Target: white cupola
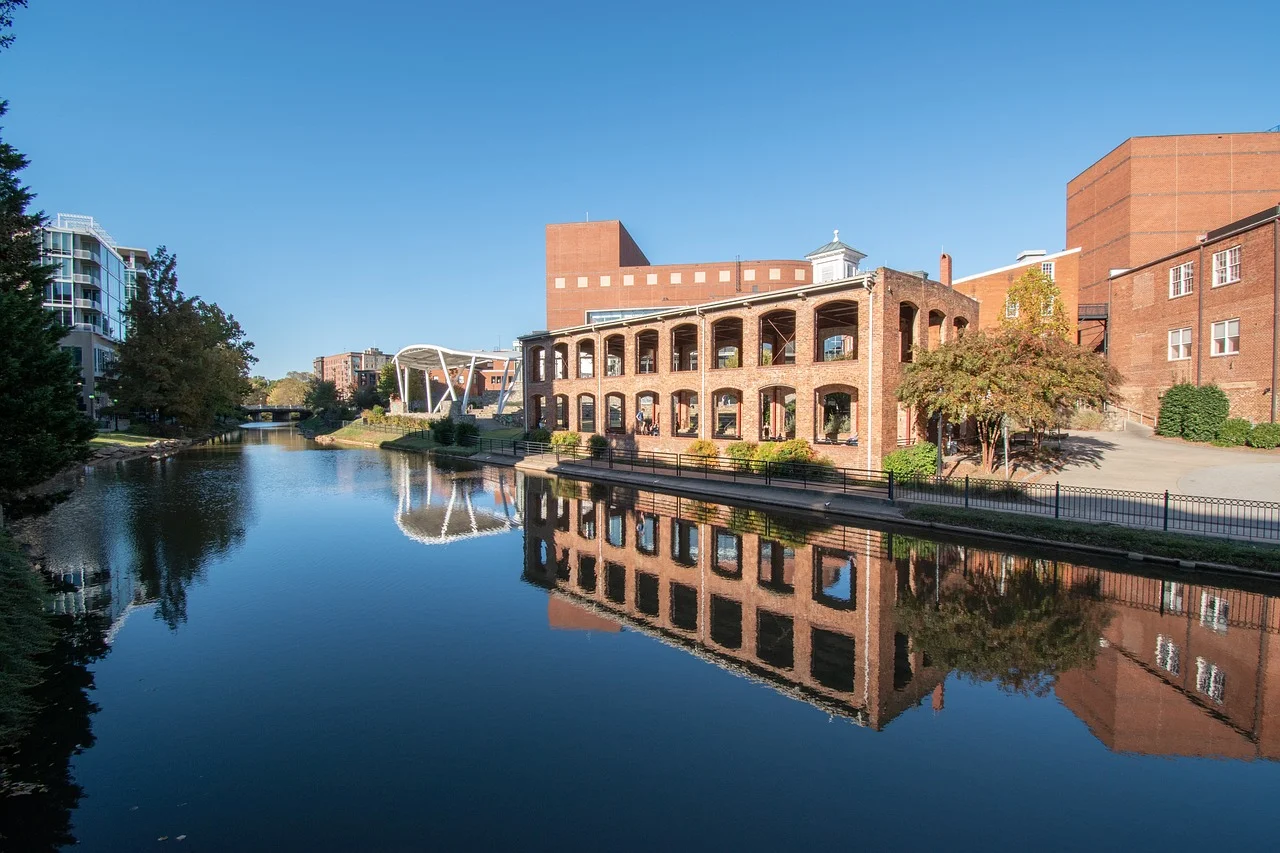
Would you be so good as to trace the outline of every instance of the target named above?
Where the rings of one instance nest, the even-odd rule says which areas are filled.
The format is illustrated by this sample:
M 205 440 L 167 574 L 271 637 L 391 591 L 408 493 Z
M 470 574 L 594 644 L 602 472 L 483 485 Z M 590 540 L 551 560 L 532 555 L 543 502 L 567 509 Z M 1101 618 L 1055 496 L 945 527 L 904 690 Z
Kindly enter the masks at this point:
M 833 240 L 805 256 L 812 263 L 812 282 L 819 283 L 840 280 L 853 277 L 859 273 L 859 264 L 867 255 L 840 241 L 838 229 L 833 232 Z

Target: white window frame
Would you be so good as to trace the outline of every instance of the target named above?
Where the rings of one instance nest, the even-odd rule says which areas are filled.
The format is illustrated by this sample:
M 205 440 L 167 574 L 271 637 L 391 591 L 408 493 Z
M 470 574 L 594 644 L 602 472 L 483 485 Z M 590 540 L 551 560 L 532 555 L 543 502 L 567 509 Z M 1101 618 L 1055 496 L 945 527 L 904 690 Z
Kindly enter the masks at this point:
M 1219 704 L 1224 703 L 1225 693 L 1225 672 L 1215 664 L 1210 663 L 1202 657 L 1197 657 L 1196 687 L 1199 692 L 1205 694 Z
M 1194 290 L 1194 262 L 1188 262 L 1174 266 L 1169 269 L 1169 299 L 1190 295 Z
M 1180 651 L 1177 645 L 1168 637 L 1162 634 L 1157 636 L 1156 657 L 1157 666 L 1175 676 L 1180 675 Z
M 1212 287 L 1223 286 L 1240 281 L 1241 263 L 1241 247 L 1238 245 L 1213 254 L 1212 259 Z
M 1228 630 L 1229 610 L 1229 604 L 1228 599 L 1203 591 L 1201 605 L 1201 625 L 1216 632 L 1224 633 Z
M 1055 270 L 1055 262 L 1051 261 L 1041 262 L 1041 272 L 1046 275 L 1052 280 L 1056 281 Z
M 1006 319 L 1016 319 L 1019 315 L 1019 302 L 1007 299 L 1006 298 L 1005 315 Z
M 1211 357 L 1230 356 L 1238 355 L 1240 351 L 1240 318 L 1233 318 L 1212 323 L 1211 328 Z M 1226 348 L 1234 338 L 1235 344 L 1234 349 Z M 1230 334 L 1231 324 L 1235 324 L 1235 335 Z M 1222 332 L 1221 338 L 1219 334 L 1220 328 Z
M 1193 333 L 1191 326 L 1169 330 L 1168 335 L 1168 362 L 1190 360 L 1192 356 Z M 1185 355 L 1174 353 L 1179 353 L 1185 348 Z M 1175 335 L 1179 337 L 1175 343 Z

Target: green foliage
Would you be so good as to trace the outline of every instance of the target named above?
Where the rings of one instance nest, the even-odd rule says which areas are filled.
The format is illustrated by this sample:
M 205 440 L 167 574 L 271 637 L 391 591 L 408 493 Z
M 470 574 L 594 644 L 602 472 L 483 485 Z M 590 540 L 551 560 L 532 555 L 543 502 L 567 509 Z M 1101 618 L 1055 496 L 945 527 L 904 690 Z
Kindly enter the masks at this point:
M 398 381 L 396 375 L 396 367 L 394 363 L 388 362 L 380 371 L 377 383 L 377 390 L 379 394 L 388 399 L 392 397 L 399 398 L 399 390 Z
M 1045 335 L 1063 339 L 1067 338 L 1069 327 L 1060 290 L 1052 278 L 1036 267 L 1031 267 L 1012 283 L 1007 293 L 1007 304 L 1018 304 L 1017 316 L 1012 318 L 1007 315 L 1006 306 L 995 306 L 1000 312 L 1000 325 L 1002 330 L 1019 332 L 1037 336 Z
M 755 458 L 758 447 L 757 443 L 742 441 L 737 441 L 726 446 L 725 450 L 725 454 L 728 458 L 739 461 L 749 461 Z
M 269 405 L 284 406 L 302 406 L 306 400 L 313 378 L 312 376 L 295 372 L 291 372 L 283 378 L 274 382 L 267 396 L 266 401 Z
M 446 446 L 454 444 L 456 436 L 456 425 L 450 418 L 442 418 L 431 422 L 429 427 L 433 441 L 437 444 L 442 446 Z
M 480 431 L 476 425 L 469 422 L 459 422 L 455 429 L 455 441 L 459 446 L 468 447 L 477 445 Z
M 46 615 L 47 590 L 42 579 L 18 548 L 8 534 L 0 532 L 0 745 L 10 744 L 24 730 L 36 708 L 30 692 L 40 682 L 41 670 L 37 658 L 53 644 L 53 631 Z
M 161 245 L 138 275 L 138 294 L 130 303 L 126 317 L 128 336 L 118 347 L 118 358 L 107 385 L 112 398 L 118 399 L 121 411 L 157 413 L 163 421 L 173 417 L 185 430 L 207 429 L 219 415 L 234 413 L 249 387 L 248 368 L 256 359 L 252 354 L 253 346 L 234 317 L 222 311 L 216 303 L 207 303 L 197 297 L 188 297 L 178 288 L 177 258 Z
M 608 440 L 605 436 L 598 434 L 592 434 L 588 439 L 588 448 L 593 459 L 598 459 L 603 458 L 609 446 Z
M 374 405 L 371 410 L 371 415 L 377 418 L 382 418 L 386 412 L 384 408 L 380 405 Z
M 42 307 L 46 286 L 52 282 L 52 268 L 42 263 L 39 256 L 40 227 L 45 223 L 42 214 L 27 212 L 34 195 L 20 183 L 19 172 L 27 166 L 27 159 L 9 144 L 0 140 L 0 503 L 8 503 L 17 493 L 40 483 L 69 464 L 88 458 L 88 440 L 94 436 L 94 427 L 80 411 L 79 370 L 59 345 L 64 332 L 55 314 Z M 7 112 L 7 102 L 0 101 L 0 118 Z
M 1248 438 L 1248 444 L 1252 447 L 1266 449 L 1273 449 L 1280 446 L 1280 423 L 1259 423 L 1253 427 Z
M 581 438 L 577 432 L 567 431 L 558 431 L 551 434 L 550 443 L 553 449 L 564 451 L 569 451 L 576 450 L 580 444 Z
M 1162 397 L 1155 431 L 1158 435 L 1170 437 L 1179 437 L 1183 435 L 1188 414 L 1195 402 L 1197 395 L 1197 387 L 1189 383 L 1180 383 L 1171 387 Z
M 1252 430 L 1252 425 L 1248 420 L 1240 418 L 1228 418 L 1221 424 L 1214 442 L 1218 446 L 1242 446 L 1247 442 Z
M 689 444 L 687 448 L 683 452 L 687 455 L 709 459 L 716 459 L 719 455 L 719 450 L 715 443 L 707 439 L 697 439 Z
M 341 407 L 335 383 L 331 381 L 321 379 L 317 377 L 312 377 L 308 385 L 303 404 L 315 411 L 328 413 L 335 412 Z
M 926 594 L 904 593 L 897 610 L 901 629 L 938 665 L 948 667 L 976 681 L 993 682 L 1008 692 L 1046 696 L 1059 674 L 1091 665 L 1097 652 L 1097 641 L 1111 616 L 1099 600 L 1096 585 L 1074 585 L 1064 590 L 1048 575 L 1028 568 L 1007 574 L 997 570 L 970 571 Z
M 263 405 L 267 403 L 269 394 L 275 383 L 262 376 L 252 376 L 248 381 L 248 390 L 240 402 L 245 405 Z
M 536 443 L 547 444 L 551 442 L 551 432 L 543 427 L 526 432 L 523 440 Z
M 824 424 L 823 434 L 828 437 L 834 439 L 838 434 L 849 431 L 851 426 L 851 419 L 849 415 L 844 415 L 838 416 L 833 414 L 827 418 Z
M 755 533 L 794 548 L 800 548 L 807 544 L 811 536 L 830 530 L 830 526 L 790 516 L 783 516 L 741 507 L 731 507 L 727 523 L 727 528 L 738 534 Z
M 821 465 L 830 465 L 829 461 L 819 456 L 806 439 L 793 439 L 782 442 L 766 442 L 757 446 L 755 457 L 756 461 L 775 463 L 797 463 Z
M 893 451 L 883 458 L 882 467 L 884 471 L 891 472 L 897 477 L 932 476 L 937 475 L 937 446 L 930 442 L 920 442 L 915 445 Z
M 1212 384 L 1200 386 L 1196 391 L 1195 397 L 1186 415 L 1182 434 L 1187 440 L 1201 442 L 1211 441 L 1217 437 L 1219 431 L 1229 414 L 1229 401 L 1225 394 L 1218 386 Z

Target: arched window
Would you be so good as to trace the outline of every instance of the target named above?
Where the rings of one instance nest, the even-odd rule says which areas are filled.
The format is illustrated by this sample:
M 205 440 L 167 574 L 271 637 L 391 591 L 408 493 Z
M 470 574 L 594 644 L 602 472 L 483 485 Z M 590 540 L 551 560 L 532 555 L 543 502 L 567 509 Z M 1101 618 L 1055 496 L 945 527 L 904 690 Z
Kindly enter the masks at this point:
M 555 424 L 554 428 L 557 430 L 567 430 L 570 428 L 569 415 L 569 401 L 567 395 L 560 394 L 554 396 L 555 418 Z
M 899 327 L 900 341 L 900 361 L 910 363 L 913 359 L 913 350 L 915 346 L 915 326 L 918 310 L 916 306 L 909 302 L 901 302 L 900 307 Z
M 858 440 L 857 422 L 858 416 L 858 388 L 846 385 L 821 387 L 815 391 L 816 400 L 815 441 L 821 443 L 833 443 L 856 444 Z
M 605 397 L 606 407 L 606 433 L 626 433 L 625 404 L 624 397 L 618 393 L 610 393 Z
M 713 437 L 719 439 L 741 439 L 742 410 L 742 395 L 738 389 L 726 388 L 715 391 L 713 395 L 713 419 L 712 423 Z
M 624 375 L 625 353 L 625 337 L 619 334 L 606 337 L 604 342 L 606 361 L 605 376 L 610 377 L 620 376 Z
M 639 374 L 652 374 L 658 371 L 658 353 L 659 335 L 656 330 L 644 330 L 636 334 L 635 341 L 637 363 L 635 371 Z
M 699 428 L 699 401 L 697 392 L 689 390 L 682 390 L 673 392 L 670 419 L 672 435 L 682 437 L 697 437 Z
M 552 378 L 558 380 L 568 378 L 569 351 L 569 347 L 567 343 L 560 343 L 553 346 L 553 367 Z
M 711 330 L 713 349 L 715 353 L 714 369 L 730 369 L 742 367 L 743 324 L 740 318 L 725 318 L 712 324 Z
M 830 361 L 853 360 L 858 359 L 858 303 L 850 301 L 837 301 L 827 303 L 815 309 L 815 360 L 826 362 Z
M 586 433 L 592 433 L 596 432 L 595 398 L 590 394 L 581 394 L 578 399 L 579 432 Z
M 546 399 L 545 395 L 533 395 L 530 408 L 531 417 L 530 422 L 534 429 L 547 429 L 548 427 L 546 416 Z
M 584 339 L 578 343 L 577 347 L 578 359 L 578 378 L 590 378 L 594 377 L 595 342 L 589 339 Z
M 645 391 L 636 395 L 635 433 L 639 434 L 657 435 L 660 423 L 659 410 L 659 397 L 655 392 Z
M 684 324 L 674 327 L 671 332 L 672 352 L 672 371 L 692 371 L 698 369 L 698 345 L 699 331 L 697 326 L 692 324 Z
M 760 415 L 759 419 L 760 441 L 770 441 L 788 440 L 796 438 L 796 392 L 794 388 L 783 386 L 773 386 L 760 391 Z
M 946 315 L 942 311 L 934 309 L 930 311 L 928 315 L 928 330 L 927 349 L 932 350 L 936 350 L 944 341 Z
M 546 369 L 546 348 L 539 346 L 530 348 L 531 369 L 532 381 L 539 382 L 546 381 L 547 372 Z
M 953 327 L 956 334 L 958 336 L 966 331 L 969 325 L 969 321 L 963 317 L 955 317 L 953 321 Z
M 795 364 L 796 314 L 791 310 L 777 310 L 763 315 L 760 319 L 760 341 L 759 362 L 761 366 Z

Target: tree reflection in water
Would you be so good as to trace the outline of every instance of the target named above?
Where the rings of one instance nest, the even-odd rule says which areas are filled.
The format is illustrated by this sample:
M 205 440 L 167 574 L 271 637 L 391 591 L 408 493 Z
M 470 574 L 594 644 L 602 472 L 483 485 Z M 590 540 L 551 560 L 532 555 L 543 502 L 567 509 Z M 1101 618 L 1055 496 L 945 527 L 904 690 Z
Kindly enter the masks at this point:
M 898 608 L 899 627 L 935 665 L 949 668 L 975 681 L 992 682 L 1007 692 L 1046 696 L 1061 673 L 1092 665 L 1099 647 L 1099 640 L 1112 614 L 1102 602 L 1097 578 L 1062 587 L 1052 562 L 970 551 L 962 566 L 956 563 L 954 546 L 896 536 L 893 551 L 897 562 L 912 560 L 939 567 L 937 572 L 922 571 L 918 564 L 914 573 L 917 583 L 900 593 Z
M 186 621 L 187 587 L 202 576 L 211 558 L 225 553 L 243 540 L 250 511 L 245 468 L 240 454 L 221 454 L 212 449 L 208 454 L 186 454 L 166 460 L 147 488 L 135 490 L 126 521 L 133 549 L 135 573 L 146 600 L 156 600 L 157 615 L 173 630 Z

